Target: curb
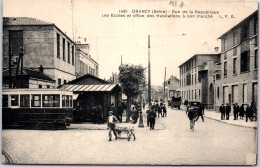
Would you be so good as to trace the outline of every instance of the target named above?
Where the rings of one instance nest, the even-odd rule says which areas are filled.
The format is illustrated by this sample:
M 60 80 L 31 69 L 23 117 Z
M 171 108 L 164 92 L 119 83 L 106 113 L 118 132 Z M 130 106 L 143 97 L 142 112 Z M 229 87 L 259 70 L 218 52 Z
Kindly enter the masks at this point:
M 257 129 L 257 127 L 250 127 L 242 125 L 232 124 L 233 123 L 224 122 L 220 120 L 206 116 L 204 114 L 204 117 L 209 119 L 217 121 L 223 123 L 230 125 L 242 127 L 249 128 Z
M 250 127 L 243 125 L 234 124 L 222 121 L 218 119 L 212 118 L 208 116 L 203 115 L 204 117 L 209 119 L 217 121 L 223 123 L 230 125 L 242 127 L 246 128 L 250 128 L 257 129 L 257 127 Z M 180 109 L 184 111 L 186 110 L 182 109 Z

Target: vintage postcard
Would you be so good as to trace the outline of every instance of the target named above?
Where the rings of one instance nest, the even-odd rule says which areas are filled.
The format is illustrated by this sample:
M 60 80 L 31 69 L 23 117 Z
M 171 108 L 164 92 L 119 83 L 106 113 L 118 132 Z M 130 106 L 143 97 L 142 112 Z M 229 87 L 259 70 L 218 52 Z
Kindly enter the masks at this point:
M 179 0 L 44 0 L 3 0 L 2 69 L 2 164 L 84 165 L 256 165 L 258 152 L 257 146 L 258 90 L 258 35 L 259 31 L 258 10 L 258 1 L 235 0 L 233 1 Z

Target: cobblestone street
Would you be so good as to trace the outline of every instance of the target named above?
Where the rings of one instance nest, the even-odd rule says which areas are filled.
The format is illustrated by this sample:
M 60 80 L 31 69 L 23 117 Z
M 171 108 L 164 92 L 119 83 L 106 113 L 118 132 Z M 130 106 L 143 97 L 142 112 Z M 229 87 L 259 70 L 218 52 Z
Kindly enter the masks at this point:
M 14 130 L 3 130 L 2 136 L 3 142 L 3 150 L 9 154 L 15 163 L 26 164 L 172 164 L 177 165 L 181 164 L 208 165 L 212 164 L 227 165 L 244 165 L 249 163 L 253 160 L 257 150 L 257 138 L 256 133 L 257 129 L 234 126 L 210 119 L 205 118 L 205 123 L 199 119 L 196 123 L 195 128 L 195 132 L 191 132 L 189 128 L 189 121 L 184 111 L 180 110 L 173 110 L 168 107 L 168 114 L 167 118 L 160 118 L 156 120 L 155 130 L 150 130 L 146 125 L 146 116 L 144 113 L 144 122 L 145 128 L 138 128 L 137 123 L 135 127 L 136 141 L 128 141 L 125 139 L 119 139 L 108 142 L 108 130 L 86 130 L 83 128 L 73 128 L 61 131 Z

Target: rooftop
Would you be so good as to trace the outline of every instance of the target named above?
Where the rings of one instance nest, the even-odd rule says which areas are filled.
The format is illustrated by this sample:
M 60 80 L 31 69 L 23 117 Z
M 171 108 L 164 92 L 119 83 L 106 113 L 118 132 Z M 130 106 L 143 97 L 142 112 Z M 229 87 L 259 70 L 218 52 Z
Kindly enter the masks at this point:
M 28 68 L 23 68 L 23 73 L 22 73 L 23 76 L 27 76 L 40 79 L 51 81 L 55 82 L 56 81 L 52 79 L 52 78 L 45 74 L 36 70 Z M 3 70 L 3 77 L 5 77 L 9 76 L 9 69 L 5 69 L 7 70 Z M 15 69 L 13 68 L 12 67 L 11 74 L 13 76 L 17 75 L 16 74 L 16 67 Z M 21 74 L 20 72 L 18 75 L 19 77 Z M 21 70 L 22 69 L 19 69 L 19 73 Z
M 49 22 L 34 18 L 30 17 L 3 17 L 3 26 L 53 26 L 57 29 L 73 43 L 75 42 L 69 38 L 67 34 L 62 31 L 53 23 Z
M 47 22 L 45 21 L 30 17 L 3 17 L 3 25 L 54 25 L 54 23 Z
M 220 36 L 218 39 L 221 39 L 229 33 L 238 27 L 242 24 L 247 20 L 255 16 L 255 15 L 258 16 L 258 10 L 257 10 L 250 15 L 241 21 L 236 25 Z
M 194 55 L 190 58 L 180 65 L 179 64 L 179 68 L 181 66 L 192 59 L 198 56 L 214 56 L 219 55 L 219 53 L 217 54 L 196 54 Z

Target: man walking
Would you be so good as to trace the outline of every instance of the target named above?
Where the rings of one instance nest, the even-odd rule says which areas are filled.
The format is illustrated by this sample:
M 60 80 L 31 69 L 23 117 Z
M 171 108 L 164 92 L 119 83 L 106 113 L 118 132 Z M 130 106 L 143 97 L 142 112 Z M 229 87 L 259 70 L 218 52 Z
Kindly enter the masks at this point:
M 167 112 L 165 104 L 164 103 L 162 108 L 163 112 L 163 118 L 164 116 L 167 117 Z
M 225 118 L 225 108 L 223 103 L 219 108 L 219 112 L 221 113 L 221 120 L 224 120 Z
M 231 109 L 231 108 L 227 102 L 225 109 L 226 115 L 226 120 L 229 120 L 229 116 Z
M 157 102 L 155 106 L 155 111 L 158 112 L 158 119 L 160 114 L 161 114 L 161 110 Z
M 150 113 L 150 117 L 149 115 L 150 119 L 150 130 L 154 129 L 155 123 L 156 114 L 155 110 L 152 110 Z

